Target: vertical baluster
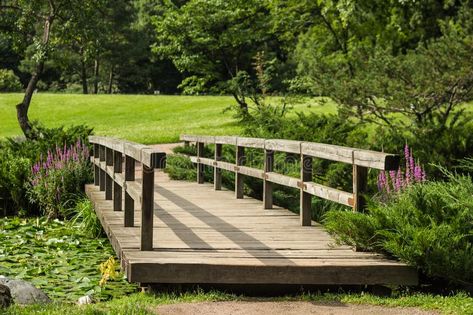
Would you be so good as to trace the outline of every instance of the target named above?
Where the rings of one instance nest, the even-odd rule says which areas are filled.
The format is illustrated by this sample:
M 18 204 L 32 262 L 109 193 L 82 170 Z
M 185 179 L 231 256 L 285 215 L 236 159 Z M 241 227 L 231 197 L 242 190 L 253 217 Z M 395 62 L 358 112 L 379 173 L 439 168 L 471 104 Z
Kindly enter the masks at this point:
M 100 191 L 105 191 L 105 184 L 106 172 L 101 167 L 99 173 L 99 187 Z M 105 161 L 105 148 L 103 145 L 99 145 L 99 161 L 101 162 Z
M 142 167 L 142 197 L 141 220 L 141 251 L 149 251 L 153 249 L 153 229 L 154 195 L 154 168 L 152 167 L 150 168 L 143 164 Z
M 264 160 L 264 169 L 265 171 L 263 183 L 263 197 L 264 209 L 272 209 L 273 205 L 273 183 L 269 182 L 267 179 L 266 173 L 271 172 L 273 171 L 274 163 L 274 151 L 268 150 L 265 149 Z
M 244 196 L 244 175 L 240 173 L 239 174 L 238 166 L 246 165 L 245 164 L 245 148 L 237 145 L 236 150 L 236 162 L 237 168 L 235 172 L 235 195 L 237 199 L 242 199 Z
M 301 154 L 301 176 L 300 199 L 300 218 L 302 226 L 311 226 L 311 203 L 312 197 L 310 193 L 304 192 L 304 182 L 312 181 L 312 157 Z
M 125 206 L 124 227 L 134 227 L 134 200 L 130 195 L 125 189 Z M 129 156 L 125 156 L 125 181 L 135 181 L 135 160 Z
M 116 211 L 121 211 L 122 209 L 122 187 L 116 182 L 114 182 L 113 191 L 113 199 L 114 201 L 113 206 L 113 210 Z M 114 167 L 114 173 L 118 173 L 118 174 L 122 173 L 123 163 L 123 157 L 122 153 L 118 151 L 114 151 L 114 159 L 113 163 Z
M 214 166 L 214 189 L 217 190 L 221 190 L 222 182 L 222 170 L 215 165 Z M 214 158 L 216 162 L 222 160 L 222 144 L 215 144 L 215 153 Z
M 366 191 L 367 186 L 367 182 L 368 168 L 360 166 L 353 164 L 353 187 L 354 203 L 353 210 L 358 211 L 362 210 L 365 206 L 366 203 L 363 195 Z
M 198 161 L 197 164 L 197 181 L 199 184 L 203 184 L 204 182 L 204 164 L 203 164 Z M 204 143 L 200 142 L 197 142 L 197 157 L 199 160 L 202 156 L 203 158 L 204 147 Z
M 100 182 L 100 167 L 94 163 L 94 184 L 95 186 L 99 186 Z M 94 143 L 93 147 L 94 149 L 94 156 L 93 154 L 94 160 L 99 158 L 99 145 L 98 143 Z
M 108 200 L 112 200 L 113 188 L 113 182 L 114 182 L 113 178 L 109 175 L 107 171 L 106 170 L 105 183 L 105 199 Z M 108 169 L 108 166 L 113 166 L 113 150 L 107 147 L 105 152 L 106 158 L 106 169 Z

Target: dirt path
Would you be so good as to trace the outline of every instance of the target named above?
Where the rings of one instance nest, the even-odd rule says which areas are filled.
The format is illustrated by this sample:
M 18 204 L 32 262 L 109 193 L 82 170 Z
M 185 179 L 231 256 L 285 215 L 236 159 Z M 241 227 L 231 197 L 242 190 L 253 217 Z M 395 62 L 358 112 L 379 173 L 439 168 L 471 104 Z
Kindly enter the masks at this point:
M 220 314 L 231 315 L 283 315 L 316 314 L 325 315 L 329 314 L 338 315 L 366 315 L 377 314 L 388 315 L 409 314 L 422 315 L 439 314 L 435 312 L 422 310 L 415 308 L 391 308 L 379 306 L 365 305 L 356 305 L 339 303 L 291 302 L 232 301 L 230 302 L 212 302 L 190 303 L 183 303 L 159 306 L 156 312 L 161 315 L 172 315 L 176 314 L 189 315 L 202 315 L 211 314 L 216 315 Z

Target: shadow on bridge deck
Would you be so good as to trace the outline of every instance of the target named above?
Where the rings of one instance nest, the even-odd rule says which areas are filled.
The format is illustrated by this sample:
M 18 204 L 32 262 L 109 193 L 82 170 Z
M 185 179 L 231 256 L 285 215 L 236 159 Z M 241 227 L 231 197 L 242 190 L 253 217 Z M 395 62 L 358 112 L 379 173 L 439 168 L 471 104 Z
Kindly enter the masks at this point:
M 135 227 L 124 227 L 124 212 L 114 211 L 112 201 L 104 200 L 104 192 L 94 185 L 86 185 L 86 192 L 94 203 L 96 211 L 109 238 L 121 262 L 129 281 L 144 283 L 173 284 L 260 284 L 337 285 L 391 284 L 408 285 L 417 284 L 417 274 L 415 269 L 377 254 L 356 252 L 346 246 L 338 246 L 319 224 L 312 222 L 312 226 L 302 227 L 298 215 L 279 207 L 264 211 L 261 201 L 250 198 L 236 199 L 231 191 L 214 191 L 212 185 L 170 180 L 162 171 L 155 173 L 155 206 L 153 228 L 153 251 L 140 251 L 140 211 L 135 209 Z

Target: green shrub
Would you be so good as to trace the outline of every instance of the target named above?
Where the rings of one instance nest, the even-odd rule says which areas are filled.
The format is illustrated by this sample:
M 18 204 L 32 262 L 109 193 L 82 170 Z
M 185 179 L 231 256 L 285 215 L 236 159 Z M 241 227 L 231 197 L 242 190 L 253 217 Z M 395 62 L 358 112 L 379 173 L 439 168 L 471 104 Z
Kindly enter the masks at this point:
M 28 178 L 30 171 L 30 160 L 26 158 L 17 155 L 8 148 L 0 148 L 0 197 L 1 201 L 0 206 L 3 210 L 3 215 L 13 211 L 13 210 L 26 209 L 28 205 L 24 198 L 26 190 L 25 185 L 24 185 Z
M 94 207 L 92 203 L 89 199 L 85 198 L 79 200 L 75 206 L 74 210 L 75 214 L 73 218 L 70 222 L 72 227 L 77 226 L 79 227 L 80 232 L 90 238 L 97 238 L 103 235 L 103 231 L 101 223 L 95 212 Z
M 89 148 L 79 140 L 75 145 L 70 146 L 48 151 L 46 156 L 40 158 L 32 167 L 32 173 L 29 181 L 27 194 L 31 203 L 38 205 L 43 213 L 50 217 L 58 217 L 67 218 L 69 214 L 67 210 L 75 205 L 77 199 L 81 197 L 84 185 L 92 180 L 92 170 L 89 159 Z
M 0 209 L 3 214 L 10 214 L 19 213 L 21 209 L 26 214 L 30 215 L 39 213 L 38 204 L 31 204 L 26 195 L 27 190 L 32 167 L 34 163 L 47 155 L 49 150 L 55 150 L 56 147 L 60 147 L 73 145 L 79 138 L 83 143 L 87 143 L 87 137 L 91 134 L 92 129 L 81 125 L 68 128 L 63 127 L 48 129 L 35 122 L 33 130 L 36 136 L 33 139 L 27 140 L 20 138 L 0 141 Z M 73 207 L 73 205 L 64 205 L 67 207 Z
M 34 122 L 32 128 L 33 136 L 29 139 L 27 141 L 22 139 L 8 139 L 8 142 L 4 144 L 9 147 L 16 155 L 31 159 L 34 162 L 38 160 L 42 155 L 46 155 L 49 150 L 55 150 L 57 147 L 70 146 L 74 144 L 79 140 L 83 143 L 88 143 L 88 136 L 92 134 L 93 129 L 83 125 L 79 125 L 71 126 L 67 128 L 63 126 L 55 128 L 46 128 L 38 122 Z
M 423 184 L 418 184 L 408 188 L 403 192 L 394 195 L 385 203 L 373 201 L 369 206 L 366 213 L 339 212 L 333 211 L 328 212 L 325 218 L 325 224 L 328 230 L 336 235 L 342 241 L 362 249 L 374 250 L 390 254 L 416 267 L 429 276 L 444 278 L 456 283 L 473 283 L 473 184 L 472 177 L 447 173 L 449 180 L 444 182 L 430 182 Z
M 0 92 L 16 92 L 21 91 L 22 87 L 21 83 L 19 79 L 14 73 L 12 70 L 4 69 L 0 69 Z

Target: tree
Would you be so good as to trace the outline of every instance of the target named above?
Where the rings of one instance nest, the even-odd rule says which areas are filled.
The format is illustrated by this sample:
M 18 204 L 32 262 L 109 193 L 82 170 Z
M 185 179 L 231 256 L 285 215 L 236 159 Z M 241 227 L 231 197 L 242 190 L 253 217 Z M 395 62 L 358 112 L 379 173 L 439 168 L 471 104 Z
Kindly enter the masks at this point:
M 299 64 L 299 75 L 307 90 L 317 95 L 329 96 L 341 106 L 340 112 L 347 116 L 356 116 L 362 120 L 386 125 L 394 129 L 436 125 L 443 126 L 448 122 L 456 106 L 471 97 L 471 57 L 467 52 L 471 47 L 471 34 L 459 20 L 460 15 L 471 16 L 469 0 L 463 4 L 452 1 L 427 1 L 415 2 L 393 1 L 383 7 L 378 0 L 362 1 L 320 1 L 312 7 L 316 20 L 299 37 L 295 56 Z M 295 7 L 289 6 L 283 10 L 290 11 Z M 398 119 L 400 115 L 408 119 Z
M 242 73 L 250 73 L 254 75 L 252 63 L 255 56 L 259 51 L 273 52 L 277 50 L 278 42 L 271 30 L 270 23 L 269 11 L 265 1 L 251 0 L 231 0 L 227 1 L 211 0 L 192 0 L 180 5 L 160 5 L 162 16 L 156 17 L 155 22 L 157 36 L 154 50 L 158 55 L 171 59 L 178 70 L 187 76 L 180 85 L 186 93 L 211 91 L 218 92 L 224 91 L 232 94 L 243 109 L 248 107 L 244 98 L 231 82 L 235 82 Z
M 15 29 L 17 36 L 24 40 L 26 39 L 31 51 L 30 60 L 34 65 L 22 102 L 16 106 L 17 112 L 17 119 L 22 130 L 26 137 L 35 137 L 32 133 L 32 126 L 28 116 L 28 112 L 33 94 L 37 86 L 39 80 L 45 68 L 45 64 L 61 37 L 65 34 L 64 29 L 68 22 L 73 21 L 79 16 L 90 3 L 86 1 L 74 0 L 37 0 L 33 1 L 25 0 L 3 0 L 0 5 L 0 10 L 5 13 L 12 16 L 16 19 Z M 72 28 L 67 28 L 69 32 L 76 31 Z

